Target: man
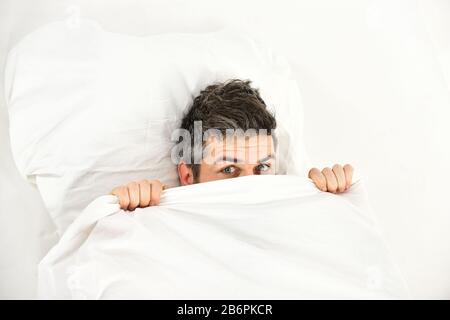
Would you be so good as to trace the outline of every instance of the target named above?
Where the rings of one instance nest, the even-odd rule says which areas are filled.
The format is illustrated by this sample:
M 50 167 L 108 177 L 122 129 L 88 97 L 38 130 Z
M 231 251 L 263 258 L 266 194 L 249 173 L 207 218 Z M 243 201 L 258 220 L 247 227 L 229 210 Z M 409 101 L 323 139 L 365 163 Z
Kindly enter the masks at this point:
M 276 128 L 276 121 L 274 117 L 268 110 L 258 91 L 250 86 L 250 81 L 231 80 L 226 82 L 208 86 L 195 99 L 182 121 L 181 128 L 186 134 L 180 139 L 175 154 L 182 153 L 183 157 L 177 160 L 179 181 L 182 186 L 191 184 L 238 177 L 249 175 L 276 174 L 275 141 L 272 131 Z M 157 180 L 144 180 L 136 182 L 131 182 L 113 189 L 112 194 L 118 196 L 121 208 L 125 210 L 133 210 L 138 207 L 145 207 L 159 204 L 161 193 L 167 187 Z M 309 172 L 309 176 L 318 188 L 324 192 L 341 193 L 348 189 L 352 182 L 353 168 L 349 165 L 335 165 L 331 168 L 325 168 L 321 171 L 313 167 Z M 194 145 L 193 150 L 191 137 L 195 137 L 200 132 L 200 146 Z M 199 132 L 197 124 L 202 125 Z

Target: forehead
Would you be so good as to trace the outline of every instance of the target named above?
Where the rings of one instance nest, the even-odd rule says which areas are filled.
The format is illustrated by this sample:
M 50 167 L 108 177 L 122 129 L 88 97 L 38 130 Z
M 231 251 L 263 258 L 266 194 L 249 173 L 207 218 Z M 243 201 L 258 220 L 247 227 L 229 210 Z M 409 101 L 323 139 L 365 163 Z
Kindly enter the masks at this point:
M 221 161 L 221 159 L 237 159 L 240 161 L 247 163 L 257 163 L 257 161 L 266 157 L 274 154 L 274 145 L 272 135 L 259 134 L 258 135 L 225 137 L 222 140 L 215 137 L 211 137 L 206 141 L 205 146 L 204 160 L 208 163 L 216 163 Z
M 245 149 L 264 148 L 268 147 L 273 149 L 273 139 L 271 135 L 263 134 L 256 134 L 258 135 L 244 136 L 239 135 L 231 136 L 227 136 L 222 139 L 220 139 L 214 136 L 213 137 L 209 137 L 205 143 L 205 147 L 206 146 L 216 147 L 217 149 L 228 150 L 232 151 L 238 149 Z

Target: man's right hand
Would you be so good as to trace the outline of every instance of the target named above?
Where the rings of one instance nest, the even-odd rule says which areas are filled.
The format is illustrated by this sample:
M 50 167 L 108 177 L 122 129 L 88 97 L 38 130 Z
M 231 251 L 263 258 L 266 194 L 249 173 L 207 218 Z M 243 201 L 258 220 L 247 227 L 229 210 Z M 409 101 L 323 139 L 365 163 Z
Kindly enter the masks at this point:
M 133 182 L 114 188 L 111 193 L 119 198 L 120 208 L 124 210 L 128 210 L 132 211 L 138 207 L 142 208 L 159 204 L 161 194 L 165 187 L 159 180 L 140 180 L 142 181 Z

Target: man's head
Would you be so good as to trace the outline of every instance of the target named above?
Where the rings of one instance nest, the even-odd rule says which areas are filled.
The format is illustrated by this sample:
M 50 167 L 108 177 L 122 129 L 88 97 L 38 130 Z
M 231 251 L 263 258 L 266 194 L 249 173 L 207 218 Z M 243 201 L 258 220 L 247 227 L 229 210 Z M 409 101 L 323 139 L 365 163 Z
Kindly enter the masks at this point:
M 250 81 L 231 80 L 226 82 L 208 86 L 198 95 L 182 120 L 181 128 L 189 132 L 190 137 L 194 137 L 199 123 L 201 127 L 201 146 L 201 159 L 199 163 L 193 161 L 189 162 L 181 161 L 178 166 L 179 179 L 182 185 L 236 177 L 255 174 L 270 174 L 275 172 L 275 147 L 272 132 L 276 127 L 276 121 L 274 117 L 268 110 L 258 91 L 250 86 Z M 189 157 L 194 160 L 195 145 Z

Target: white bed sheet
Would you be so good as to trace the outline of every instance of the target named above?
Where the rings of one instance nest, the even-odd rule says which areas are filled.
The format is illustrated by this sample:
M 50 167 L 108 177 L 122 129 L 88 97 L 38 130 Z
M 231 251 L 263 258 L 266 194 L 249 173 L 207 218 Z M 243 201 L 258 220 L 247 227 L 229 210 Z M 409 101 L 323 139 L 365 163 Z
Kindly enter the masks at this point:
M 374 221 L 363 183 L 357 180 L 345 194 L 336 195 L 318 190 L 310 180 L 304 177 L 281 175 L 262 175 L 230 179 L 168 189 L 163 192 L 160 205 L 136 210 L 132 214 L 120 210 L 117 197 L 108 195 L 97 198 L 84 210 L 68 229 L 59 242 L 42 261 L 39 267 L 39 297 L 45 299 L 358 299 L 388 299 L 409 298 L 402 277 Z

